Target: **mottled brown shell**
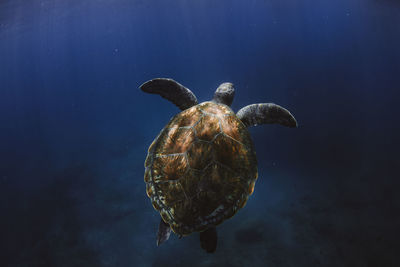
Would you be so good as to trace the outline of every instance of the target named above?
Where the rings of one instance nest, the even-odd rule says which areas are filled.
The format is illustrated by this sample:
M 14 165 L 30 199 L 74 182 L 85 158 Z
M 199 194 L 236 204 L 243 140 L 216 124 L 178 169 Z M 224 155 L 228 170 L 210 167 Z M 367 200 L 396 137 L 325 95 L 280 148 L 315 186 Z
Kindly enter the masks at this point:
M 150 146 L 145 163 L 145 173 L 146 191 L 155 209 L 160 212 L 163 220 L 170 225 L 174 232 L 181 235 L 186 235 L 196 231 L 202 231 L 211 225 L 218 225 L 226 219 L 232 217 L 238 210 L 244 206 L 254 189 L 254 185 L 257 178 L 257 166 L 256 157 L 250 135 L 246 127 L 236 116 L 228 106 L 211 102 L 205 102 L 183 111 L 174 117 L 170 121 Z

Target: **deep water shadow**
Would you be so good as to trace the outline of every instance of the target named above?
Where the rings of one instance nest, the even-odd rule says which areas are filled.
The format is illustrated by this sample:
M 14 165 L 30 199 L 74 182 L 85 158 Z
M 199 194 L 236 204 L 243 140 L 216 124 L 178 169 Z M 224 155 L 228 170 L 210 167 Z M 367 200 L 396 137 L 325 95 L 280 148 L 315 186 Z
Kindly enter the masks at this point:
M 392 6 L 400 8 L 400 0 L 375 0 L 373 1 L 379 4 L 389 5 Z
M 257 226 L 259 225 L 254 225 L 254 226 L 243 228 L 235 232 L 235 240 L 240 243 L 243 244 L 250 244 L 262 242 L 264 238 L 262 230 Z
M 14 210 L 2 222 L 7 228 L 2 227 L 2 238 L 7 251 L 6 258 L 2 259 L 6 266 L 100 266 L 96 252 L 87 247 L 82 237 L 83 229 L 80 223 L 77 209 L 78 201 L 74 193 L 74 189 L 79 188 L 84 190 L 89 188 L 94 177 L 86 165 L 79 164 L 70 167 L 54 175 L 50 183 L 34 192 L 23 192 L 30 197 L 22 198 L 13 198 L 13 206 Z M 42 174 L 38 173 L 32 177 L 40 177 Z

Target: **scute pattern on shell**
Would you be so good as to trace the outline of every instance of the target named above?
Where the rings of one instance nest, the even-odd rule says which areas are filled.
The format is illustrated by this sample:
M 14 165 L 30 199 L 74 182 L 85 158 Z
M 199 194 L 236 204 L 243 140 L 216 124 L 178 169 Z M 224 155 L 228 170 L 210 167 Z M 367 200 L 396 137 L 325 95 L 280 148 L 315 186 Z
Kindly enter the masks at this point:
M 150 146 L 145 163 L 145 173 L 146 191 L 155 209 L 159 211 L 163 220 L 170 225 L 174 232 L 181 235 L 187 235 L 192 232 L 205 230 L 209 225 L 217 225 L 233 215 L 246 204 L 248 197 L 252 194 L 257 176 L 257 166 L 256 157 L 250 135 L 246 127 L 236 116 L 228 106 L 211 102 L 205 102 L 185 110 L 173 117 Z

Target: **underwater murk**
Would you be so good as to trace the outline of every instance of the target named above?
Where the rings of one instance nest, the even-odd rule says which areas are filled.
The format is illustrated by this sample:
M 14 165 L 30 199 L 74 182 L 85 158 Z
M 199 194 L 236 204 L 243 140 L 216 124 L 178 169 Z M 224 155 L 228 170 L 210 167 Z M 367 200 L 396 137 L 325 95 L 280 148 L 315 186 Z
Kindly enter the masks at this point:
M 399 135 L 400 43 L 400 2 L 396 0 L 251 0 L 247 1 L 131 0 L 30 0 L 1 0 L 0 8 L 0 266 L 97 266 L 385 266 L 400 266 L 397 255 L 400 200 L 398 196 Z

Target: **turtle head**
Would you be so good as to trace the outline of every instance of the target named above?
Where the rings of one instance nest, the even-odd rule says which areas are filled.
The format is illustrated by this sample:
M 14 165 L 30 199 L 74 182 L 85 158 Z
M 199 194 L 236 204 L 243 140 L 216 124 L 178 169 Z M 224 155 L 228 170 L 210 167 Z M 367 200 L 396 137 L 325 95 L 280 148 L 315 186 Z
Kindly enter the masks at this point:
M 215 92 L 214 96 L 212 101 L 216 103 L 221 103 L 226 105 L 229 106 L 232 104 L 235 92 L 233 83 L 225 82 L 220 85 Z

